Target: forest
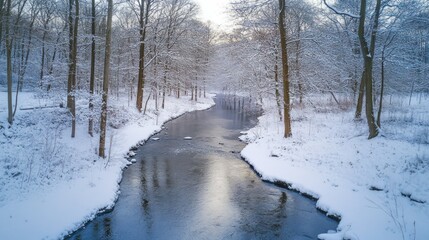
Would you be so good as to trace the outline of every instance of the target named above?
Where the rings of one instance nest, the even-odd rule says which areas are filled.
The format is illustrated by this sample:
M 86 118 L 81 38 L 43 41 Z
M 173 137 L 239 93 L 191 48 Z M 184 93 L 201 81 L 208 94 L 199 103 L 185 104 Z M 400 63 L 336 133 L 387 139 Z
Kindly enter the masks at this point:
M 188 112 L 215 108 L 217 98 L 227 99 L 236 111 L 247 114 L 261 107 L 262 111 L 254 126 L 240 131 L 240 140 L 248 144 L 239 155 L 262 179 L 315 198 L 317 209 L 338 221 L 337 229 L 315 236 L 320 239 L 429 239 L 429 231 L 425 227 L 429 221 L 429 84 L 429 1 L 418 0 L 231 0 L 224 10 L 231 20 L 226 27 L 201 19 L 200 1 L 186 0 L 0 0 L 0 225 L 8 226 L 9 231 L 0 227 L 0 239 L 54 239 L 66 237 L 105 209 L 113 208 L 119 197 L 122 174 L 129 165 L 139 161 L 135 154 L 146 142 L 163 140 L 152 135 L 168 130 L 163 124 Z M 42 218 L 52 226 L 45 228 L 35 223 Z M 71 208 L 80 195 L 85 205 Z M 57 212 L 68 209 L 60 222 Z M 31 222 L 24 231 L 18 231 L 27 220 Z M 369 227 L 368 218 L 378 223 Z M 190 131 L 185 140 L 193 139 Z M 217 128 L 207 124 L 206 129 Z

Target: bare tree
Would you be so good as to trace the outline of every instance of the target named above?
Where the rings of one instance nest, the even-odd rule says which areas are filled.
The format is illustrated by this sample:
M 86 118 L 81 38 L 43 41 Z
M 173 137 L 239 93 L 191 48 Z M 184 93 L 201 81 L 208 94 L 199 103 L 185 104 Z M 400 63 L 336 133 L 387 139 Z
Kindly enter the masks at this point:
M 369 47 L 365 36 L 365 32 L 366 4 L 366 0 L 361 0 L 359 26 L 358 33 L 361 49 L 362 56 L 364 61 L 363 82 L 365 83 L 365 99 L 366 115 L 369 132 L 369 139 L 376 137 L 378 134 L 378 128 L 375 122 L 373 107 L 373 62 L 375 50 L 376 37 L 377 33 L 379 17 L 380 16 L 381 0 L 377 0 L 375 10 L 374 17 L 373 21 L 374 21 L 371 34 L 370 46 Z
M 183 28 L 184 23 L 188 20 L 192 18 L 195 13 L 196 9 L 196 5 L 192 2 L 188 0 L 173 0 L 170 2 L 166 2 L 165 11 L 166 24 L 167 24 L 165 31 L 165 52 L 163 78 L 162 93 L 162 97 L 161 108 L 164 109 L 165 105 L 165 99 L 167 91 L 172 89 L 168 85 L 168 79 L 170 71 L 172 71 L 171 62 L 172 64 L 172 50 L 187 30 Z
M 8 120 L 9 124 L 13 124 L 12 100 L 12 37 L 10 31 L 10 27 L 11 5 L 11 0 L 6 0 L 6 15 L 5 13 L 6 20 L 6 24 L 5 22 L 6 28 L 6 44 L 7 66 L 7 77 L 8 103 Z
M 379 106 L 377 114 L 377 125 L 380 129 L 381 127 L 381 116 L 383 104 L 383 100 L 385 88 L 386 63 L 389 56 L 393 51 L 392 49 L 388 50 L 389 47 L 395 39 L 396 35 L 393 31 L 389 31 L 383 42 L 383 44 L 381 52 L 381 74 L 380 89 Z
M 113 0 L 108 0 L 108 6 L 106 34 L 105 56 L 104 63 L 103 82 L 102 103 L 101 107 L 100 128 L 99 154 L 100 157 L 104 158 L 106 157 L 105 152 L 106 130 L 107 114 L 108 94 L 110 67 L 111 46 L 112 24 L 113 4 Z
M 3 24 L 4 8 L 5 4 L 4 6 L 4 0 L 0 0 L 0 47 L 2 42 Z
M 16 3 L 17 8 L 17 12 L 15 16 L 15 20 L 13 24 L 14 28 L 11 28 L 11 24 L 12 12 L 11 14 L 12 5 L 11 0 L 6 0 L 6 10 L 5 8 L 6 14 L 5 13 L 6 21 L 6 27 L 5 31 L 6 35 L 6 56 L 7 68 L 6 72 L 7 76 L 8 100 L 8 120 L 9 124 L 13 124 L 14 114 L 12 100 L 12 83 L 13 85 L 12 76 L 12 48 L 14 39 L 14 35 L 16 34 L 19 23 L 22 15 L 24 11 L 24 8 L 27 2 L 27 0 L 20 1 Z M 17 90 L 15 106 L 15 112 L 16 108 L 18 99 L 18 94 L 19 82 L 17 85 Z
M 139 63 L 138 80 L 137 93 L 136 102 L 136 106 L 139 112 L 143 111 L 142 110 L 143 98 L 144 85 L 145 81 L 145 70 L 144 72 L 145 64 L 145 48 L 146 32 L 146 28 L 148 21 L 149 13 L 151 5 L 153 0 L 138 0 L 138 4 L 139 14 L 138 12 L 139 20 L 139 33 L 140 37 L 139 48 Z
M 24 42 L 24 38 L 23 38 L 21 46 L 21 56 L 18 73 L 18 80 L 16 90 L 15 100 L 15 104 L 13 113 L 13 117 L 15 116 L 17 109 L 19 92 L 22 91 L 24 81 L 24 77 L 28 65 L 28 61 L 30 53 L 32 41 L 33 34 L 33 29 L 34 23 L 40 11 L 40 7 L 37 2 L 29 2 L 31 3 L 30 14 L 30 21 L 28 34 L 27 45 L 25 49 Z
M 96 48 L 95 50 L 96 45 L 95 41 L 96 27 L 96 13 L 95 0 L 92 0 L 91 3 L 91 59 L 90 80 L 90 86 L 89 93 L 90 91 L 89 104 L 89 108 L 90 114 L 88 122 L 88 132 L 90 136 L 93 136 L 93 106 L 94 108 L 93 101 L 94 94 L 95 78 L 95 54 Z
M 43 28 L 43 33 L 41 41 L 42 41 L 41 63 L 40 72 L 40 85 L 41 87 L 44 75 L 45 59 L 46 51 L 45 47 L 46 43 L 45 44 L 46 40 L 49 30 L 48 26 L 50 22 L 54 19 L 54 13 L 56 5 L 56 1 L 47 1 L 49 2 L 44 2 L 41 9 L 41 20 Z
M 360 45 L 362 58 L 363 58 L 363 71 L 359 91 L 359 96 L 355 114 L 355 118 L 360 118 L 362 109 L 363 95 L 365 90 L 365 103 L 366 115 L 369 133 L 368 139 L 375 138 L 378 134 L 378 128 L 375 121 L 373 106 L 373 64 L 374 60 L 376 39 L 380 14 L 381 4 L 381 0 L 376 0 L 376 5 L 372 19 L 373 23 L 371 30 L 371 36 L 369 46 L 365 34 L 365 25 L 367 6 L 366 0 L 360 0 L 360 7 L 359 16 L 340 11 L 332 7 L 326 3 L 326 0 L 324 0 L 325 5 L 336 13 L 342 15 L 359 19 L 358 32 L 358 37 Z
M 284 0 L 279 0 L 279 7 L 280 9 L 278 23 L 279 21 L 279 28 L 281 47 L 282 69 L 283 89 L 284 119 L 283 117 L 284 125 L 284 137 L 287 138 L 292 136 L 291 124 L 290 111 L 290 102 L 289 89 L 288 56 L 287 52 L 286 33 L 284 24 L 285 12 L 286 5 Z
M 74 138 L 76 130 L 76 107 L 75 100 L 76 80 L 77 58 L 77 40 L 78 34 L 79 12 L 79 0 L 74 0 L 75 10 L 74 16 L 72 14 L 73 0 L 69 0 L 69 13 L 68 17 L 69 25 L 69 64 L 67 100 L 67 106 L 71 114 L 72 118 L 72 126 L 71 137 Z M 73 17 L 75 18 L 73 22 Z

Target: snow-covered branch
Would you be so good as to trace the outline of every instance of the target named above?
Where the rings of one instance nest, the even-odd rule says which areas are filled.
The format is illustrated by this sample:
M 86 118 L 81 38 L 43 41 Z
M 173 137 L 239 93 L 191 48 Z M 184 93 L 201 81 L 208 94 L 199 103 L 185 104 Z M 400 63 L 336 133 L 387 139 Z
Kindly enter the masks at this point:
M 353 14 L 347 12 L 341 11 L 332 6 L 329 5 L 326 1 L 327 0 L 323 0 L 323 1 L 325 5 L 326 6 L 331 10 L 336 13 L 336 14 L 341 15 L 347 16 L 353 18 L 361 18 L 357 15 Z

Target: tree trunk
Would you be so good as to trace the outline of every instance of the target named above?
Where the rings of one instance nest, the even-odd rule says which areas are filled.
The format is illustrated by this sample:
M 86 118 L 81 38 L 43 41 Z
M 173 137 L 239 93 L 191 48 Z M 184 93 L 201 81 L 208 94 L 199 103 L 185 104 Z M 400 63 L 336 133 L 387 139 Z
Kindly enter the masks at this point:
M 361 80 L 359 86 L 358 97 L 355 114 L 355 120 L 357 120 L 361 118 L 363 103 L 363 99 L 365 87 L 365 69 L 362 73 Z
M 57 36 L 56 43 L 54 47 L 54 51 L 51 60 L 51 65 L 47 64 L 48 66 L 48 74 L 51 75 L 53 74 L 53 68 L 56 57 L 57 49 L 58 44 L 61 38 L 61 34 L 60 32 Z M 67 23 L 65 23 L 64 26 L 63 30 L 64 32 L 67 28 Z M 50 83 L 48 86 L 48 90 L 50 87 Z
M 381 116 L 383 101 L 384 92 L 385 74 L 385 53 L 384 48 L 382 52 L 381 67 L 381 83 L 380 96 L 379 107 L 377 117 L 377 124 L 378 128 L 381 128 Z
M 70 49 L 71 51 L 69 57 L 70 57 L 69 78 L 70 91 L 68 95 L 69 105 L 69 109 L 72 116 L 72 124 L 71 137 L 74 138 L 76 130 L 76 107 L 75 100 L 76 80 L 76 76 L 77 54 L 77 36 L 78 32 L 79 12 L 79 0 L 75 0 L 75 9 L 74 24 L 71 20 L 72 26 L 69 26 L 69 31 L 71 28 L 72 37 L 70 41 L 71 44 Z M 71 6 L 73 0 L 70 0 L 70 10 L 71 10 Z M 71 19 L 71 12 L 70 11 L 69 20 Z
M 278 112 L 280 121 L 282 121 L 281 103 L 279 87 L 278 70 L 278 53 L 276 48 L 275 53 L 275 60 L 274 71 L 275 89 L 276 105 L 277 103 Z
M 168 67 L 168 63 L 165 63 L 164 69 L 163 84 L 162 95 L 162 99 L 161 108 L 164 109 L 165 105 L 165 100 L 167 84 L 167 79 Z
M 145 102 L 143 113 L 144 116 L 146 114 L 147 106 L 151 96 L 152 92 L 152 89 L 149 93 L 149 94 Z
M 147 0 L 146 3 L 146 12 L 145 9 L 145 2 L 144 0 L 140 0 L 139 5 L 140 10 L 139 15 L 139 23 L 140 27 L 139 34 L 140 32 L 139 54 L 139 65 L 138 80 L 137 93 L 136 102 L 136 106 L 139 112 L 142 112 L 143 97 L 145 78 L 145 74 L 144 70 L 145 66 L 145 62 L 144 58 L 145 52 L 146 25 L 148 20 L 149 11 L 151 0 Z
M 366 74 L 365 79 L 366 77 L 365 84 L 366 94 L 365 103 L 366 115 L 369 132 L 369 134 L 368 139 L 375 138 L 378 134 L 378 129 L 375 123 L 374 115 L 373 110 L 373 105 L 372 84 L 372 69 L 367 71 L 366 70 Z M 370 68 L 370 65 L 372 65 L 372 60 L 366 63 L 366 68 Z
M 285 0 L 279 0 L 280 13 L 279 14 L 279 28 L 281 44 L 282 67 L 283 79 L 283 84 L 284 118 L 284 137 L 287 138 L 292 136 L 291 126 L 290 111 L 290 99 L 289 92 L 288 59 L 287 52 L 286 37 L 286 33 L 284 24 L 285 12 Z
M 112 20 L 113 4 L 113 0 L 108 0 L 107 26 L 106 33 L 106 39 L 105 54 L 104 65 L 103 82 L 102 103 L 101 107 L 100 128 L 99 154 L 100 157 L 105 158 L 105 150 L 106 130 L 107 114 L 108 92 L 109 81 L 110 67 L 111 43 L 111 36 Z
M 92 0 L 92 3 L 91 7 L 92 11 L 91 24 L 91 42 L 91 59 L 90 80 L 90 86 L 89 93 L 90 91 L 89 104 L 89 112 L 90 112 L 88 124 L 88 132 L 91 137 L 93 136 L 93 105 L 94 90 L 95 82 L 95 51 L 96 43 L 95 45 L 96 24 L 96 15 L 95 0 Z
M 0 47 L 2 42 L 3 24 L 3 14 L 4 0 L 0 0 Z M 9 0 L 5 0 L 7 1 Z
M 45 23 L 44 26 L 42 40 L 42 46 L 41 63 L 40 78 L 40 82 L 39 86 L 42 87 L 42 83 L 44 74 L 45 56 L 45 43 L 47 32 L 47 28 L 46 24 L 48 23 Z
M 24 77 L 26 70 L 28 62 L 30 52 L 31 48 L 32 39 L 32 35 L 34 23 L 36 19 L 37 13 L 34 13 L 34 17 L 33 15 L 30 23 L 28 35 L 27 48 L 24 55 L 24 46 L 22 46 L 22 51 L 23 51 L 21 63 L 21 67 L 19 68 L 18 81 L 19 91 L 23 92 L 22 91 L 23 84 L 24 80 Z M 18 92 L 17 90 L 17 94 L 18 96 Z
M 299 62 L 300 57 L 300 53 L 301 43 L 300 38 L 301 26 L 300 19 L 298 19 L 297 33 L 296 52 L 296 57 L 295 61 L 296 65 L 296 73 L 298 84 L 298 86 L 299 102 L 301 106 L 303 102 L 303 90 L 302 81 L 300 73 L 300 60 Z
M 142 111 L 144 83 L 144 63 L 145 45 L 144 40 L 145 42 L 144 35 L 144 3 L 140 1 L 140 7 L 139 20 L 140 28 L 139 33 L 140 33 L 139 54 L 139 61 L 138 82 L 136 100 L 136 106 L 139 112 L 141 112 Z
M 364 32 L 365 30 L 366 4 L 366 0 L 361 0 L 360 13 L 360 18 L 359 23 L 358 34 L 361 47 L 362 55 L 364 62 L 364 71 L 363 78 L 365 85 L 365 99 L 366 115 L 369 132 L 368 139 L 375 138 L 378 134 L 378 130 L 377 126 L 375 122 L 373 110 L 373 92 L 372 87 L 373 81 L 372 77 L 373 65 L 373 60 L 375 51 L 376 31 L 377 33 L 378 21 L 380 12 L 381 0 L 377 0 L 375 11 L 374 21 L 374 25 L 372 29 L 371 36 L 371 41 L 369 49 L 366 41 Z
M 8 101 L 8 121 L 11 126 L 13 123 L 12 101 L 12 38 L 10 32 L 10 18 L 11 0 L 6 0 L 6 15 L 5 13 L 6 21 L 5 23 L 6 27 L 6 42 L 7 74 L 7 81 Z
M 33 27 L 35 19 L 36 19 L 37 13 L 33 13 L 35 14 L 32 18 L 31 22 L 29 26 L 29 33 L 27 44 L 27 48 L 24 55 L 24 45 L 23 43 L 22 50 L 21 63 L 19 68 L 18 75 L 18 83 L 16 89 L 15 104 L 13 112 L 13 117 L 15 116 L 17 109 L 19 92 L 22 92 L 23 83 L 24 81 L 24 77 L 26 70 L 28 62 L 31 47 L 32 37 Z
M 71 100 L 72 102 L 71 96 L 72 80 L 72 76 L 73 48 L 73 18 L 72 14 L 73 6 L 73 0 L 69 0 L 69 7 L 68 18 L 69 38 L 69 69 L 67 85 L 67 108 L 71 110 Z
M 197 102 L 198 98 L 197 94 L 198 96 L 198 87 L 197 83 L 194 87 L 195 91 L 195 102 Z
M 409 99 L 409 107 L 411 104 L 412 98 L 414 91 L 415 82 L 416 80 L 414 76 L 412 83 L 410 94 Z

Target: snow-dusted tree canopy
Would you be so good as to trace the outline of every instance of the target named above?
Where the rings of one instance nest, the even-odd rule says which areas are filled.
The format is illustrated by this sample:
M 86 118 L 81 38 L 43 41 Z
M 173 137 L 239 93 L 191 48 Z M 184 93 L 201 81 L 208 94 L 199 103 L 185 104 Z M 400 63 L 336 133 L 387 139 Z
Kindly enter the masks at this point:
M 292 86 L 291 94 L 299 101 L 299 95 L 333 92 L 353 98 L 357 93 L 362 71 L 362 60 L 357 32 L 360 1 L 356 0 L 338 1 L 328 1 L 329 6 L 337 10 L 336 13 L 324 5 L 292 0 L 287 2 L 286 27 L 288 34 L 288 48 L 290 59 Z M 427 46 L 429 39 L 429 31 L 428 22 L 429 16 L 428 3 L 424 1 L 401 1 L 387 0 L 382 3 L 374 58 L 374 77 L 375 97 L 378 97 L 380 90 L 381 66 L 382 58 L 384 51 L 385 75 L 388 80 L 385 94 L 400 94 L 409 95 L 412 91 L 421 93 L 428 92 L 428 68 L 429 50 Z M 234 47 L 241 56 L 234 56 L 233 61 L 240 61 L 242 76 L 234 78 L 237 83 L 245 79 L 249 86 L 255 86 L 254 81 L 264 83 L 262 94 L 275 94 L 266 88 L 273 85 L 273 66 L 278 52 L 279 42 L 276 29 L 278 9 L 277 1 L 235 1 L 232 5 L 233 13 L 239 26 L 229 35 L 224 44 L 226 48 Z M 373 10 L 375 6 L 375 1 L 368 1 L 366 21 L 366 37 L 369 41 L 373 18 Z M 250 77 L 252 71 L 258 71 L 254 77 Z M 302 85 L 302 90 L 297 89 Z

